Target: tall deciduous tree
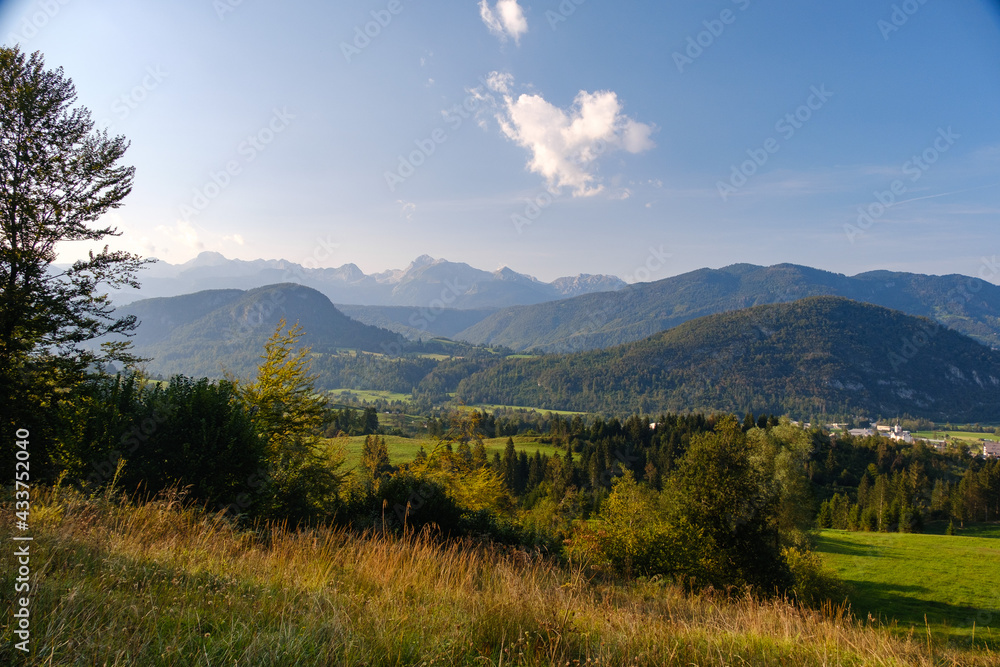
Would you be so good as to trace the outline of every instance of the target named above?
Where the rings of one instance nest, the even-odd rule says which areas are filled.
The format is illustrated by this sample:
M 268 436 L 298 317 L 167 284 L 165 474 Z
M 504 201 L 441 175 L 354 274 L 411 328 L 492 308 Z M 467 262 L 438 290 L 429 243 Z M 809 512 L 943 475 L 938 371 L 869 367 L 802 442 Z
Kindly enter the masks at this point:
M 95 223 L 109 210 L 119 207 L 132 188 L 134 168 L 119 164 L 128 146 L 125 138 L 96 131 L 88 109 L 76 105 L 76 88 L 61 68 L 46 71 L 41 53 L 27 55 L 15 47 L 0 47 L 0 411 L 3 448 L 7 448 L 9 429 L 24 428 L 34 431 L 36 447 L 42 444 L 41 434 L 59 396 L 78 382 L 89 365 L 104 361 L 134 362 L 127 341 L 108 342 L 98 351 L 83 344 L 109 334 L 127 334 L 137 326 L 134 317 L 116 317 L 108 296 L 100 292 L 104 287 L 137 286 L 136 272 L 145 261 L 130 253 L 104 249 L 66 268 L 56 267 L 57 245 L 68 241 L 97 242 L 120 233 L 113 227 Z

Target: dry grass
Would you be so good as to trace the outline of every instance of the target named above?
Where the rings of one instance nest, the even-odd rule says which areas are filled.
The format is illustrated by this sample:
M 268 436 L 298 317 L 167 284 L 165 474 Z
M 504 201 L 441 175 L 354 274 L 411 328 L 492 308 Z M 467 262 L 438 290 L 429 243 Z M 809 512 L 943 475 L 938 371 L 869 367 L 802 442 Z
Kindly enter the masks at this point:
M 536 556 L 464 543 L 440 544 L 426 534 L 404 538 L 376 535 L 359 536 L 340 529 L 289 531 L 278 525 L 240 532 L 221 517 L 182 507 L 175 498 L 132 506 L 62 490 L 41 492 L 33 501 L 33 664 L 58 665 L 496 665 L 966 665 L 997 665 L 997 655 L 961 651 L 921 636 L 900 639 L 847 618 L 842 610 L 806 611 L 784 601 L 729 600 L 717 595 L 688 596 L 672 584 L 650 581 L 626 585 L 589 582 L 581 573 Z M 5 612 L 0 662 L 14 665 L 21 655 L 11 649 L 10 607 Z M 4 549 L 3 590 L 13 591 L 13 549 Z M 10 533 L 12 504 L 4 504 L 3 530 Z

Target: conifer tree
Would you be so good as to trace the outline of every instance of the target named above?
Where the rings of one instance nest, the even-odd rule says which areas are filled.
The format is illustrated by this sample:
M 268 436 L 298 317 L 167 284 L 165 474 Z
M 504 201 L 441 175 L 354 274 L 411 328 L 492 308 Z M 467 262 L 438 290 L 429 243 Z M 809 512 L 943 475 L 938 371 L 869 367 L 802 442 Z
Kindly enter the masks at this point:
M 335 508 L 343 475 L 338 471 L 343 462 L 343 453 L 324 450 L 321 435 L 326 418 L 326 402 L 316 395 L 314 384 L 317 377 L 310 374 L 309 348 L 297 346 L 304 333 L 298 324 L 289 328 L 283 318 L 265 345 L 265 350 L 254 381 L 239 384 L 240 396 L 252 411 L 255 430 L 264 440 L 268 467 L 265 493 L 269 499 L 268 514 L 302 520 L 317 518 L 329 513 Z

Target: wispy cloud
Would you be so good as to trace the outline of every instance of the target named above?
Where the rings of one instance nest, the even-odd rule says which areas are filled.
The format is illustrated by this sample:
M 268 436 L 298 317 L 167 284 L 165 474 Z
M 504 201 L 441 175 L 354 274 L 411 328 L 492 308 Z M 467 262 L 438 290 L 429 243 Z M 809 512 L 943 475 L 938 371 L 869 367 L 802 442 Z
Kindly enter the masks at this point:
M 509 37 L 518 45 L 520 38 L 528 29 L 528 24 L 522 9 L 516 0 L 499 0 L 492 8 L 486 0 L 480 0 L 479 8 L 481 18 L 491 33 L 499 38 L 504 43 Z

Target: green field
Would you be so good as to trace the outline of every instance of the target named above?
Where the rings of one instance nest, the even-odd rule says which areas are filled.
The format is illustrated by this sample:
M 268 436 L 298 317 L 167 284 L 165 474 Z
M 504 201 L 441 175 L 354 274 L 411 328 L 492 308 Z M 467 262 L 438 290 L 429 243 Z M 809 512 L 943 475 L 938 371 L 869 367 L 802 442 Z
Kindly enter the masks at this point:
M 349 398 L 355 401 L 361 401 L 372 403 L 378 400 L 407 402 L 411 399 L 410 394 L 396 393 L 387 391 L 371 390 L 333 389 L 328 391 L 329 397 L 333 399 L 345 400 Z
M 433 438 L 408 438 L 396 436 L 384 436 L 391 462 L 397 464 L 409 462 L 415 457 L 421 446 L 429 453 L 434 449 L 436 442 Z M 346 454 L 346 467 L 353 468 L 359 461 L 366 436 L 354 436 L 327 440 L 330 444 L 343 446 Z M 516 449 L 532 455 L 537 450 L 550 456 L 563 450 L 552 445 L 538 442 L 537 436 L 513 436 Z M 488 456 L 492 458 L 494 452 L 502 453 L 506 445 L 507 437 L 484 439 Z
M 964 431 L 950 431 L 938 430 L 936 431 L 922 431 L 911 433 L 915 437 L 940 440 L 946 436 L 950 439 L 958 439 L 970 441 L 978 443 L 983 439 L 988 439 L 995 440 L 1000 439 L 1000 437 L 994 433 L 984 433 Z
M 895 621 L 894 632 L 905 634 L 912 631 L 923 637 L 929 631 L 932 638 L 970 645 L 974 637 L 976 647 L 988 646 L 995 651 L 1000 645 L 1000 525 L 968 527 L 965 534 L 981 536 L 850 532 L 837 530 L 823 530 L 817 537 L 817 551 L 828 566 L 832 567 L 849 586 L 853 612 L 863 621 L 869 615 L 890 626 Z
M 483 404 L 477 404 L 470 407 L 492 411 L 501 410 L 520 410 L 533 411 L 541 414 L 550 413 L 562 416 L 586 415 L 591 413 L 583 412 L 544 409 L 533 407 L 509 405 Z

